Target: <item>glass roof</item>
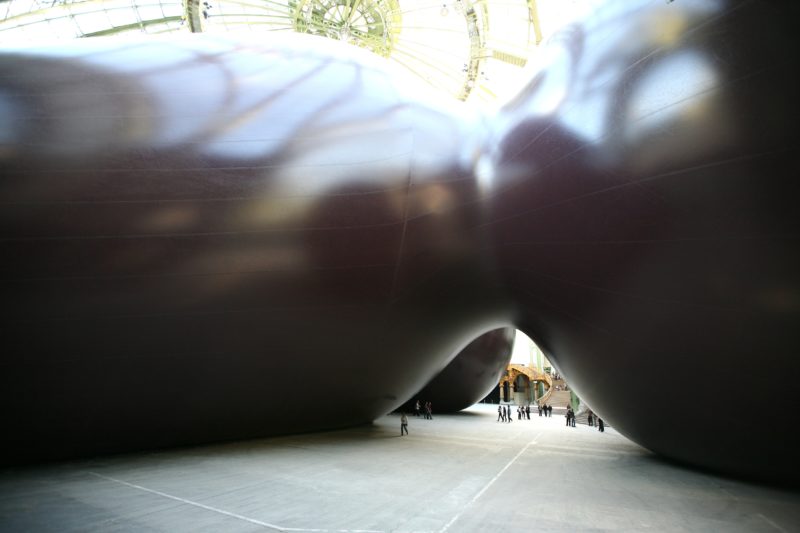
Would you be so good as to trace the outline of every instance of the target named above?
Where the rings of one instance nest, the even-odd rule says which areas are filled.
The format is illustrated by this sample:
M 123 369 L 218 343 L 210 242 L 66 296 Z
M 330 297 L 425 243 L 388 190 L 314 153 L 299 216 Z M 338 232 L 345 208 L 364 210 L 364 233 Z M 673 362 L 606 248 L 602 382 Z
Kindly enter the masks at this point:
M 516 90 L 520 70 L 543 37 L 539 13 L 542 6 L 549 13 L 555 4 L 573 4 L 575 0 L 0 0 L 0 43 L 129 34 L 159 34 L 181 32 L 302 32 L 340 40 L 365 48 L 402 66 L 434 87 L 460 99 L 490 104 Z

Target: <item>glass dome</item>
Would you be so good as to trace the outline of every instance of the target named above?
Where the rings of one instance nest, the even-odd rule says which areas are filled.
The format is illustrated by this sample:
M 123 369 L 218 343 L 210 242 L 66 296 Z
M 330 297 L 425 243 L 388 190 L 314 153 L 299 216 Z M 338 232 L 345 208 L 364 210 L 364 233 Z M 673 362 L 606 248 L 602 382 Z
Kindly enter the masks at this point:
M 158 34 L 182 32 L 300 32 L 341 40 L 366 49 L 400 65 L 432 86 L 458 99 L 490 104 L 516 90 L 520 70 L 526 65 L 533 50 L 543 40 L 539 12 L 543 10 L 549 13 L 556 4 L 573 4 L 573 0 L 6 0 L 0 2 L 0 43 L 129 34 Z

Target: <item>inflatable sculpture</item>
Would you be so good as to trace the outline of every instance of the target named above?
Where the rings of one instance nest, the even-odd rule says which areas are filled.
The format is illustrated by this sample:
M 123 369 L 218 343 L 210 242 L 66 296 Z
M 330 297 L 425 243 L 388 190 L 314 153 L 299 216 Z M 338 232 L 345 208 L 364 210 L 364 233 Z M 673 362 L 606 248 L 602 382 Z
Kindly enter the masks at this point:
M 459 352 L 454 359 L 421 390 L 417 392 L 404 404 L 397 409 L 401 411 L 410 412 L 415 409 L 417 401 L 422 405 L 430 401 L 435 413 L 454 413 L 469 407 L 485 399 L 493 389 L 497 389 L 511 359 L 516 335 L 514 328 L 499 328 L 483 334 L 473 341 Z
M 798 59 L 793 32 L 798 10 L 792 2 L 610 1 L 551 40 L 524 90 L 495 116 L 483 116 L 406 84 L 379 59 L 316 37 L 240 40 L 222 36 L 132 41 L 89 39 L 48 46 L 4 49 L 0 58 L 0 208 L 3 456 L 8 461 L 45 459 L 347 426 L 370 421 L 405 403 L 477 336 L 514 325 L 535 340 L 593 409 L 631 439 L 668 458 L 725 473 L 795 482 L 800 441 L 786 429 L 798 405 L 795 382 L 800 373 L 800 250 L 798 239 Z M 467 378 L 452 387 L 475 390 Z

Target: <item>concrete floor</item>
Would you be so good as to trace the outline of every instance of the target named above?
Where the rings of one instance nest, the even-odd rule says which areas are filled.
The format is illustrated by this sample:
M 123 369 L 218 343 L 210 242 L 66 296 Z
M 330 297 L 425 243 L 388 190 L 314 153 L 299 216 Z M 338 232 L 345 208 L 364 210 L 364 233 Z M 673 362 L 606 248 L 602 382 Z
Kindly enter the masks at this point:
M 741 482 L 684 469 L 661 461 L 608 427 L 605 434 L 586 426 L 566 428 L 563 415 L 504 424 L 496 422 L 496 406 L 477 405 L 457 415 L 438 415 L 431 421 L 410 417 L 410 436 L 399 437 L 399 416 L 387 415 L 369 427 L 151 453 L 146 453 L 0 471 L 0 531 L 41 532 L 95 531 L 226 532 L 275 531 L 300 532 L 442 532 L 615 531 L 780 532 L 800 531 L 800 492 Z

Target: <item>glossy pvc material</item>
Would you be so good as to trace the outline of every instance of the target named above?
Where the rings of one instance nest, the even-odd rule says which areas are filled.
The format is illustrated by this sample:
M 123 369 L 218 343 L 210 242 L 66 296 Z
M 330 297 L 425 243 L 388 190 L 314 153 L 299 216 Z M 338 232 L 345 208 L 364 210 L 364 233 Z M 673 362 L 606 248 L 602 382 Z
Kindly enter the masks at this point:
M 800 437 L 789 428 L 787 415 L 800 407 L 794 376 L 800 375 L 800 256 L 798 194 L 798 77 L 789 75 L 800 67 L 794 28 L 799 6 L 791 2 L 620 2 L 610 2 L 583 22 L 566 29 L 548 46 L 543 70 L 536 73 L 522 95 L 496 118 L 495 178 L 487 223 L 502 277 L 520 312 L 516 324 L 549 354 L 581 398 L 630 439 L 667 457 L 721 471 L 798 481 Z
M 413 411 L 416 401 L 420 400 L 421 405 L 428 401 L 432 403 L 434 413 L 453 413 L 471 406 L 485 398 L 498 384 L 511 359 L 516 330 L 512 328 L 500 328 L 481 335 L 467 346 L 438 374 L 420 391 L 412 396 L 400 409 L 407 412 Z
M 728 473 L 796 482 L 800 440 L 786 429 L 798 404 L 795 381 L 800 372 L 800 255 L 797 234 L 797 56 L 793 32 L 798 10 L 792 2 L 609 1 L 552 40 L 524 91 L 496 116 L 485 118 L 401 84 L 401 77 L 360 52 L 315 38 L 247 41 L 205 36 L 179 41 L 88 40 L 4 52 L 0 59 L 0 200 L 2 391 L 5 460 L 34 460 L 337 427 L 369 421 L 395 408 L 424 386 L 473 338 L 513 324 L 537 341 L 591 408 L 629 437 L 667 457 Z
M 319 38 L 288 36 L 265 45 L 262 37 L 248 41 L 224 37 L 191 36 L 183 39 L 127 41 L 88 39 L 35 49 L 7 50 L 1 61 L 5 148 L 0 159 L 0 224 L 3 362 L 0 385 L 2 403 L 10 408 L 5 418 L 4 458 L 33 460 L 339 427 L 368 422 L 394 409 L 420 389 L 475 337 L 510 323 L 511 309 L 497 287 L 486 283 L 486 247 L 472 165 L 483 146 L 471 131 L 486 131 L 480 117 L 451 101 L 436 99 L 385 70 L 383 62 L 358 49 Z

